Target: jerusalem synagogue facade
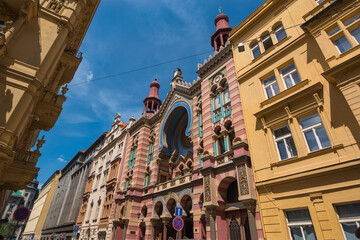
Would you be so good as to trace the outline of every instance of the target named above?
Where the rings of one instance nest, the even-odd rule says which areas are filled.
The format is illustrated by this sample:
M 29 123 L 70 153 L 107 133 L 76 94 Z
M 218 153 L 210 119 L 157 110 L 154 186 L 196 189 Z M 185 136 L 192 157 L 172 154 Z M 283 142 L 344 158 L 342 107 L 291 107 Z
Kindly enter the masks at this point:
M 210 39 L 215 51 L 204 63 L 198 65 L 198 78 L 191 83 L 184 81 L 181 69 L 175 69 L 171 81 L 170 90 L 162 103 L 158 95 L 160 84 L 156 79 L 150 85 L 150 92 L 143 102 L 144 108 L 142 116 L 136 120 L 132 118 L 126 128 L 126 140 L 123 148 L 117 156 L 121 156 L 115 190 L 107 191 L 106 200 L 96 197 L 93 203 L 84 203 L 85 211 L 80 212 L 82 216 L 90 216 L 92 209 L 96 207 L 96 202 L 104 202 L 98 228 L 89 229 L 91 218 L 83 223 L 79 233 L 79 239 L 90 239 L 94 235 L 102 239 L 176 239 L 176 232 L 172 226 L 176 207 L 181 207 L 183 211 L 184 228 L 178 234 L 178 238 L 201 239 L 263 239 L 263 235 L 246 135 L 239 92 L 234 65 L 231 45 L 227 40 L 231 29 L 228 24 L 229 20 L 225 14 L 220 13 L 215 19 L 216 31 Z M 92 171 L 95 176 L 98 170 L 95 166 Z M 121 137 L 118 143 L 122 142 L 125 137 Z M 88 184 L 93 180 L 90 175 Z M 116 157 L 118 162 L 120 157 Z

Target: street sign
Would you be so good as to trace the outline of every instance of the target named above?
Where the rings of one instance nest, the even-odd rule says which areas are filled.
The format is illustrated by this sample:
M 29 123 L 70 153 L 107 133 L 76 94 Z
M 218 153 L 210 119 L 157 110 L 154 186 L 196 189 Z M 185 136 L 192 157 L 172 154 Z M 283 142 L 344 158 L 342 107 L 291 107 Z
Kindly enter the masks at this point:
M 183 215 L 183 209 L 180 207 L 175 207 L 175 216 L 180 217 L 184 216 Z
M 76 226 L 75 224 L 73 233 L 72 238 L 76 238 L 79 230 L 79 226 L 77 224 Z
M 28 208 L 24 207 L 22 207 L 18 208 L 14 213 L 13 216 L 16 221 L 23 221 L 27 219 L 29 217 L 30 213 Z
M 177 231 L 181 231 L 183 229 L 184 225 L 183 219 L 179 217 L 175 217 L 173 221 L 173 228 Z

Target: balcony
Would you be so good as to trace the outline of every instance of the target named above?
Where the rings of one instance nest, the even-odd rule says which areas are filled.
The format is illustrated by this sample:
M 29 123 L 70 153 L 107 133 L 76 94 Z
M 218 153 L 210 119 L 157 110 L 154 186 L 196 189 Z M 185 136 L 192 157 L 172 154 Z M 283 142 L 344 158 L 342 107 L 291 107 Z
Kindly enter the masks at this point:
M 31 151 L 27 151 L 17 150 L 14 160 L 10 166 L 2 174 L 3 180 L 7 183 L 6 187 L 9 189 L 14 189 L 14 190 L 26 188 L 27 184 L 35 177 L 39 170 L 40 169 L 35 167 L 39 157 L 41 156 L 39 150 Z M 18 177 L 21 172 L 21 178 Z
M 112 189 L 114 189 L 116 184 L 117 178 L 113 177 L 114 178 L 109 179 L 106 184 L 106 188 L 107 190 Z
M 35 115 L 39 117 L 39 121 L 34 124 L 36 128 L 48 131 L 49 130 L 54 126 L 62 110 L 62 106 L 66 99 L 67 98 L 63 95 L 66 93 L 67 89 L 68 88 L 64 87 L 61 95 L 48 91 L 44 92 L 44 93 L 36 108 L 36 110 Z

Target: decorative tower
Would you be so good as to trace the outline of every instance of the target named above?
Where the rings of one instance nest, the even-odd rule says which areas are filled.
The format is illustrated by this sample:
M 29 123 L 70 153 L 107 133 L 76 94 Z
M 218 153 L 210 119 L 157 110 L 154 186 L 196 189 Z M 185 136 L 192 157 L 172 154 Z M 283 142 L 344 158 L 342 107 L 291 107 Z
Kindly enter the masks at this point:
M 158 110 L 162 104 L 160 99 L 159 98 L 158 93 L 160 86 L 159 82 L 158 84 L 156 77 L 155 79 L 150 85 L 150 91 L 148 97 L 145 98 L 143 102 L 144 102 L 144 108 L 143 113 L 151 114 Z
M 225 45 L 229 36 L 229 34 L 232 29 L 233 28 L 229 27 L 229 20 L 228 16 L 222 13 L 221 12 L 219 8 L 219 13 L 215 19 L 214 24 L 215 22 L 216 27 L 216 31 L 215 32 L 211 37 L 211 44 L 214 48 L 215 51 L 218 51 L 220 47 Z

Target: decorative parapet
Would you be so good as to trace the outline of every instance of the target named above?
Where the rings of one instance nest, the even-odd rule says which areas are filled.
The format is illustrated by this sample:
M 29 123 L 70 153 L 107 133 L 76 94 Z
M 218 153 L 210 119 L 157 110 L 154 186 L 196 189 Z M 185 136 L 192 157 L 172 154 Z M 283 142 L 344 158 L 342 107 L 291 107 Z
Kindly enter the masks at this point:
M 193 176 L 190 174 L 188 175 L 182 176 L 178 178 L 167 181 L 163 183 L 161 183 L 155 186 L 155 190 L 154 193 L 156 193 L 166 189 L 170 189 L 176 187 L 189 183 L 193 180 Z

